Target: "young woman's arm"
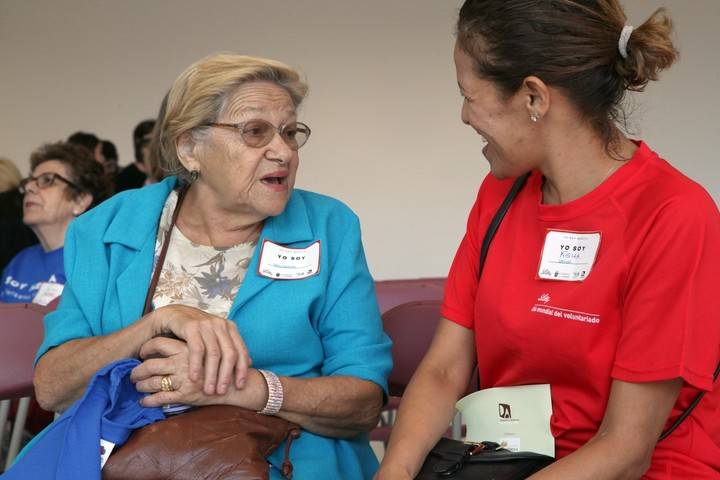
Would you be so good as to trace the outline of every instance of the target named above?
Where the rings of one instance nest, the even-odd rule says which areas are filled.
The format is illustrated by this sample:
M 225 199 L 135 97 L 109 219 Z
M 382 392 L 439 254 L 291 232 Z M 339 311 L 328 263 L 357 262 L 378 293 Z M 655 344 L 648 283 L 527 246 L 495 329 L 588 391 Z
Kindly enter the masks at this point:
M 427 454 L 445 432 L 455 412 L 455 402 L 465 393 L 475 364 L 475 345 L 473 331 L 463 327 L 446 319 L 441 319 L 433 341 L 426 355 L 414 375 L 402 399 L 397 421 L 393 427 L 387 451 L 375 480 L 402 479 L 412 479 L 420 469 Z
M 604 418 L 597 434 L 586 444 L 571 454 L 532 476 L 532 480 L 571 479 L 613 480 L 618 479 L 638 479 L 646 472 L 650 465 L 653 451 L 673 406 L 677 399 L 682 383 L 681 378 L 672 380 L 646 383 L 632 383 L 614 380 Z

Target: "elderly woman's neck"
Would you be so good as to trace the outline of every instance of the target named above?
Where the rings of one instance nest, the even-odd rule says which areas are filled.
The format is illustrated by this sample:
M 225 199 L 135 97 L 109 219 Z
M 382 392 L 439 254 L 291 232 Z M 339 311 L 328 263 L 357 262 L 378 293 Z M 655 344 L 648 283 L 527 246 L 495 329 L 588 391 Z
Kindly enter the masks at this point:
M 232 210 L 218 203 L 215 198 L 210 195 L 203 195 L 199 188 L 191 188 L 187 193 L 177 220 L 177 226 L 188 239 L 195 243 L 220 248 L 228 247 L 257 240 L 260 234 L 265 219 L 250 211 Z

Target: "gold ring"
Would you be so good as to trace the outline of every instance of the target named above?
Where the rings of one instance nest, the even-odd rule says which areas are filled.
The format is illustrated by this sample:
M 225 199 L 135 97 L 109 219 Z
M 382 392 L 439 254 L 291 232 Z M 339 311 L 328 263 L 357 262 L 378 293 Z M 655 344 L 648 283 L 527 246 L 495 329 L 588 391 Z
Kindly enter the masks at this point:
M 171 378 L 169 375 L 166 375 L 161 378 L 161 390 L 167 392 L 174 391 Z

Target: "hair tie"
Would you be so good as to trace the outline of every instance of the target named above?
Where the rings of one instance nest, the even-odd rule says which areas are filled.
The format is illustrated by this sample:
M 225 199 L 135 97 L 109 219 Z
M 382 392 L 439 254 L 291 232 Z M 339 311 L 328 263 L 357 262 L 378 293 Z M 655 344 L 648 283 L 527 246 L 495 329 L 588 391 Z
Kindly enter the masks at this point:
M 618 45 L 618 49 L 620 54 L 623 59 L 628 59 L 628 54 L 627 49 L 628 43 L 634 29 L 634 27 L 629 25 L 625 25 L 622 30 L 619 38 Z

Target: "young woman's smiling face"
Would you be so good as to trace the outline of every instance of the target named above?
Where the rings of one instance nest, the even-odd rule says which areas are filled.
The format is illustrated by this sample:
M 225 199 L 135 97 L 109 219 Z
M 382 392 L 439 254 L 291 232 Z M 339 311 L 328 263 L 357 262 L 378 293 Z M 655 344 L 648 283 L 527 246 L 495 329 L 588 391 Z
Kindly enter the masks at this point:
M 488 143 L 482 150 L 490 165 L 491 173 L 496 177 L 501 179 L 514 177 L 524 174 L 535 166 L 537 154 L 530 140 L 533 126 L 528 112 L 526 95 L 519 93 L 507 98 L 491 81 L 478 77 L 475 72 L 473 59 L 461 48 L 456 44 L 454 52 L 457 80 L 463 100 L 461 115 L 462 122 L 473 128 Z

